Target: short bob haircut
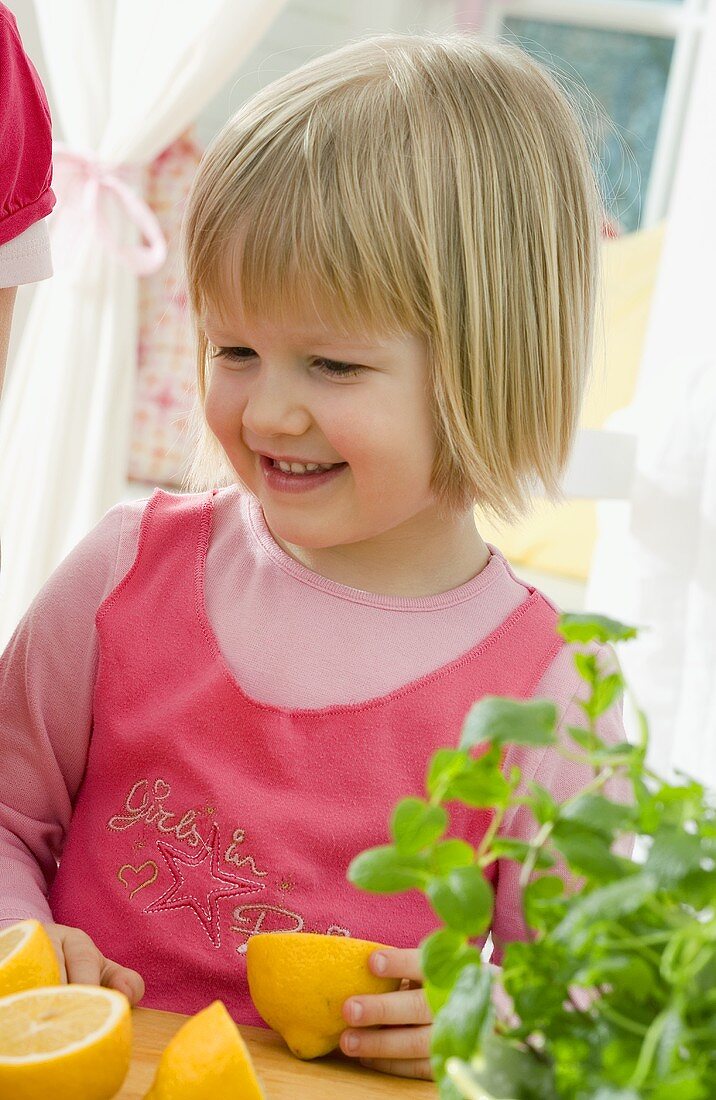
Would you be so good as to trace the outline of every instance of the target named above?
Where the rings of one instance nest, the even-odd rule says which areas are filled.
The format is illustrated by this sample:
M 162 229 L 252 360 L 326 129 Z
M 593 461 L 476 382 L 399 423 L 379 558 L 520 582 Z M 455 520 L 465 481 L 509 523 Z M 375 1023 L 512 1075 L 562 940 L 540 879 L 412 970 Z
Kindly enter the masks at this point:
M 463 510 L 477 504 L 484 513 L 509 522 L 530 510 L 530 497 L 539 486 L 553 500 L 562 499 L 559 484 L 572 445 L 591 363 L 603 210 L 587 137 L 577 112 L 554 79 L 517 46 L 453 34 L 380 34 L 360 39 L 313 60 L 254 94 L 229 120 L 205 152 L 186 203 L 181 246 L 190 311 L 197 338 L 196 452 L 183 484 L 190 491 L 238 481 L 202 416 L 213 350 L 202 328 L 206 311 L 227 320 L 240 298 L 245 317 L 291 323 L 307 308 L 337 332 L 392 335 L 411 332 L 426 339 L 435 440 L 431 487 L 445 507 Z

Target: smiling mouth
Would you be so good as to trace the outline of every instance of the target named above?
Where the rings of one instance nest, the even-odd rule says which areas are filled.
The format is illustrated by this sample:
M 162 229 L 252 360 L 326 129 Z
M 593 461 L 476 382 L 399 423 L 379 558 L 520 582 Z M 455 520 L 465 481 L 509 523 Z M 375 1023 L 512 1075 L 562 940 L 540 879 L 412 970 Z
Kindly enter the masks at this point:
M 269 467 L 288 475 L 304 476 L 308 474 L 324 473 L 347 465 L 346 462 L 331 463 L 301 462 L 290 462 L 272 459 L 270 457 L 261 455 L 261 458 Z

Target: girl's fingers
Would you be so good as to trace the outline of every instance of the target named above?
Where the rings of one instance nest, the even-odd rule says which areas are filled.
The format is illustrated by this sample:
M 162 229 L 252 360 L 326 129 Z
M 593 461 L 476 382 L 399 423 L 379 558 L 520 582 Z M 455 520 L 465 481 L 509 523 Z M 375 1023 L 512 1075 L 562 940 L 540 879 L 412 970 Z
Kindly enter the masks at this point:
M 432 1017 L 425 993 L 422 987 L 410 990 L 398 991 L 392 993 L 351 997 L 344 1002 L 343 1015 L 346 1022 L 356 1027 L 366 1027 L 386 1025 L 428 1024 L 432 1022 Z
M 138 1003 L 143 998 L 145 990 L 144 981 L 138 973 L 111 960 L 103 959 L 102 964 L 99 984 L 120 991 L 127 996 L 132 1006 Z
M 72 934 L 66 935 L 63 940 L 63 946 L 67 978 L 69 983 L 99 985 L 102 957 L 90 937 L 78 930 L 73 930 Z
M 349 1056 L 358 1058 L 407 1061 L 412 1060 L 430 1060 L 430 1041 L 432 1029 L 429 1025 L 403 1028 L 388 1028 L 353 1030 L 347 1030 L 342 1033 L 340 1043 L 342 1051 Z
M 68 980 L 63 947 L 62 942 L 54 932 L 53 927 L 46 925 L 45 928 L 51 941 L 59 964 L 61 979 L 61 984 L 67 984 Z
M 406 1060 L 381 1060 L 361 1059 L 361 1064 L 377 1071 L 393 1075 L 425 1080 L 433 1080 L 430 1059 Z
M 380 976 L 408 979 L 418 982 L 423 982 L 423 975 L 420 963 L 420 949 L 411 949 L 385 948 L 372 953 L 369 958 L 369 965 L 373 973 Z

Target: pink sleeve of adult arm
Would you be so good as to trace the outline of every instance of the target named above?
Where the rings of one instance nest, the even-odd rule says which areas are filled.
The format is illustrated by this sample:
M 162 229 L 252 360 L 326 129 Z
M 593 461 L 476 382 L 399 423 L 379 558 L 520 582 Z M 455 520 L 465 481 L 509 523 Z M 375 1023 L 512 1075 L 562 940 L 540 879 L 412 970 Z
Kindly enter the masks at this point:
M 124 505 L 110 509 L 98 526 L 77 545 L 50 577 L 19 624 L 0 661 L 0 925 L 30 917 L 43 921 L 53 920 L 46 896 L 55 874 L 86 763 L 92 724 L 92 703 L 98 651 L 94 619 L 99 606 L 113 587 L 121 556 Z

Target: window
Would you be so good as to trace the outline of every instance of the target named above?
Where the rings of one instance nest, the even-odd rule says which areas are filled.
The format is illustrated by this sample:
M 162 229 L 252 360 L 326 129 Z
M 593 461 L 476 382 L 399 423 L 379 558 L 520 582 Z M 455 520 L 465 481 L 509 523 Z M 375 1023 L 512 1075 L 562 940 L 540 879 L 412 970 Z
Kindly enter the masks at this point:
M 596 165 L 601 182 L 607 211 L 624 233 L 651 225 L 665 217 L 698 45 L 708 4 L 716 0 L 487 0 L 483 32 L 516 43 L 564 80 L 569 93 L 587 108 L 600 164 Z M 579 86 L 584 85 L 597 104 L 597 116 Z

